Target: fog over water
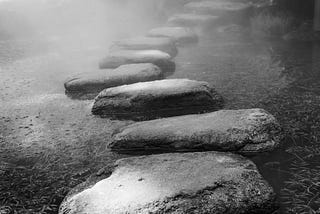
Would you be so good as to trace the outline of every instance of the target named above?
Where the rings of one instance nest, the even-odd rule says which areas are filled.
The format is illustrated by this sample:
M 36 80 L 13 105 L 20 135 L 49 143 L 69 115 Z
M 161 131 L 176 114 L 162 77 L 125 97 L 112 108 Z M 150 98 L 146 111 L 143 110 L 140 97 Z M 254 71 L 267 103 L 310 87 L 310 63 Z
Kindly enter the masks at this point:
M 178 7 L 188 0 L 0 0 L 0 172 L 0 208 L 2 196 L 6 198 L 5 205 L 24 213 L 56 213 L 57 208 L 70 189 L 82 182 L 91 174 L 120 158 L 125 157 L 109 150 L 107 146 L 111 142 L 112 134 L 132 121 L 109 120 L 93 116 L 91 112 L 92 100 L 75 100 L 65 95 L 64 81 L 75 73 L 98 71 L 98 61 L 106 55 L 112 42 L 116 40 L 145 35 L 150 29 L 163 26 L 171 15 L 183 11 Z M 290 43 L 280 39 L 253 38 L 249 22 L 243 26 L 231 25 L 199 32 L 199 42 L 178 48 L 179 53 L 175 59 L 176 70 L 169 78 L 184 78 L 209 82 L 226 101 L 225 109 L 263 108 L 276 117 L 284 128 L 287 136 L 281 148 L 277 151 L 252 158 L 258 166 L 262 175 L 275 189 L 283 210 L 292 208 L 293 204 L 297 204 L 296 210 L 310 209 L 303 206 L 309 202 L 310 208 L 318 209 L 320 202 L 318 184 L 306 198 L 303 187 L 311 182 L 318 183 L 320 153 L 318 144 L 320 137 L 319 120 L 320 90 L 319 86 L 320 76 L 320 48 L 319 43 Z M 1 174 L 2 161 L 14 165 L 6 173 L 2 183 Z M 305 158 L 304 163 L 298 157 Z
M 161 4 L 155 4 L 156 1 L 150 0 L 129 1 L 123 0 L 114 1 L 114 0 L 21 0 L 9 0 L 0 2 L 0 9 L 1 15 L 0 25 L 2 29 L 0 36 L 3 34 L 9 39 L 23 39 L 36 38 L 40 40 L 54 41 L 58 45 L 63 45 L 64 50 L 68 50 L 72 46 L 84 47 L 97 46 L 102 46 L 106 47 L 112 40 L 129 37 L 133 35 L 141 34 L 158 20 L 164 19 L 166 15 L 159 13 Z

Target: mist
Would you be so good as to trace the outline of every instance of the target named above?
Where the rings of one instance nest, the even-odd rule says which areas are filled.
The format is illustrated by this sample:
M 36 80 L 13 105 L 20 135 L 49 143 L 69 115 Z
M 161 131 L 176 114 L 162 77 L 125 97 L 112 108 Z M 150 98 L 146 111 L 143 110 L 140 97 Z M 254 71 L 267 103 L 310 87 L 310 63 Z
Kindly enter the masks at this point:
M 103 47 L 107 48 L 111 41 L 115 39 L 119 39 L 142 34 L 151 26 L 160 21 L 165 19 L 166 15 L 160 12 L 161 4 L 155 4 L 156 1 L 144 0 L 135 1 L 117 0 L 41 0 L 5 0 L 0 3 L 0 24 L 1 28 L 0 37 L 7 39 L 36 39 L 40 41 L 46 41 L 53 42 L 57 45 L 62 45 L 64 50 L 67 50 L 73 46 L 84 47 L 88 48 L 93 47 Z
M 320 180 L 319 166 L 320 112 L 320 0 L 314 6 L 314 0 L 217 0 L 213 1 L 189 0 L 0 0 L 0 214 L 106 213 L 99 210 L 118 210 L 118 204 L 128 210 L 120 213 L 178 212 L 213 213 L 238 211 L 242 213 L 318 213 L 320 200 L 318 184 Z M 304 189 L 308 186 L 308 195 Z

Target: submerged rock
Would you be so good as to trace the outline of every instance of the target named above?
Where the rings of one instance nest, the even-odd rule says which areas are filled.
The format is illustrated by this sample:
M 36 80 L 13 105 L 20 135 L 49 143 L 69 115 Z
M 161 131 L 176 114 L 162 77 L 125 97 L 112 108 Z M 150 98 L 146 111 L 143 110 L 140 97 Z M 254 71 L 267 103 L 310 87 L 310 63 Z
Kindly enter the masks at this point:
M 164 73 L 169 74 L 173 73 L 175 70 L 175 64 L 172 60 L 172 57 L 168 54 L 164 52 L 157 50 L 120 50 L 108 54 L 100 63 L 99 66 L 101 69 L 116 68 L 122 65 L 128 64 L 145 63 L 151 63 L 157 65 Z
M 262 178 L 253 162 L 238 155 L 228 153 L 210 152 L 202 153 L 188 153 L 166 154 L 126 158 L 118 160 L 113 167 L 107 167 L 99 177 L 93 176 L 85 183 L 74 189 L 64 200 L 60 207 L 59 214 L 100 214 L 141 213 L 176 213 L 183 214 L 187 213 L 210 214 L 229 214 L 240 213 L 265 214 L 272 213 L 278 208 L 275 204 L 275 194 L 271 186 Z
M 275 149 L 279 145 L 281 138 L 281 127 L 275 118 L 267 112 L 261 109 L 246 109 L 244 110 L 222 110 L 210 113 L 198 115 L 191 115 L 161 119 L 136 123 L 123 128 L 119 133 L 115 135 L 113 141 L 110 145 L 110 149 L 125 152 L 139 151 L 148 152 L 157 150 L 174 151 L 201 151 L 206 150 L 229 151 L 249 154 L 270 151 Z
M 140 37 L 136 37 L 136 38 L 127 39 L 115 42 L 111 47 L 111 50 L 117 50 L 121 49 L 130 50 L 159 50 L 169 54 L 172 58 L 176 56 L 178 52 L 177 48 L 175 44 L 171 39 L 167 38 Z
M 98 95 L 98 93 L 107 88 L 113 87 L 140 82 L 144 82 L 149 81 L 158 80 L 163 78 L 163 74 L 159 67 L 155 65 L 148 63 L 142 63 L 140 64 L 133 64 L 123 65 L 113 70 L 100 70 L 98 71 L 79 74 L 71 79 L 65 82 L 64 84 L 66 91 L 66 93 L 72 97 L 81 97 L 89 99 L 93 98 Z
M 192 29 L 184 27 L 158 27 L 160 28 L 155 28 L 151 30 L 147 33 L 147 36 L 152 37 L 167 37 L 172 39 L 179 45 L 185 44 L 188 43 L 194 43 L 198 41 L 198 37 L 197 35 Z
M 202 14 L 188 13 L 184 13 L 182 14 L 178 14 L 174 15 L 168 19 L 168 25 L 173 26 L 178 26 L 197 27 L 204 27 L 214 25 L 214 24 L 218 19 L 220 17 L 210 15 Z
M 125 119 L 142 120 L 195 113 L 200 113 L 214 111 L 222 108 L 223 104 L 223 99 L 215 90 L 208 85 L 208 83 L 185 79 L 168 79 L 148 82 L 138 83 L 106 89 L 99 94 L 96 98 L 92 109 L 92 113 L 103 117 L 107 117 L 119 119 Z

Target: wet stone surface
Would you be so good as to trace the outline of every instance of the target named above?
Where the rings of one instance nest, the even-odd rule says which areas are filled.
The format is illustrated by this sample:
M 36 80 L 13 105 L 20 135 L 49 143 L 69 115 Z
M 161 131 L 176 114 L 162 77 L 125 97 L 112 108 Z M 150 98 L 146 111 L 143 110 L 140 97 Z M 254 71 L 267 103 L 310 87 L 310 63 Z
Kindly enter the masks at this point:
M 75 98 L 92 99 L 100 93 L 104 89 L 133 83 L 150 81 L 162 79 L 164 75 L 159 67 L 149 63 L 142 63 L 140 64 L 133 64 L 123 65 L 115 69 L 105 69 L 79 74 L 71 78 L 67 81 L 64 84 L 67 94 L 71 97 Z
M 230 22 L 235 23 L 244 22 L 248 21 L 250 16 L 251 16 L 254 9 L 252 5 L 253 4 L 240 2 L 232 1 L 199 1 L 197 2 L 191 2 L 184 5 L 184 7 L 185 11 L 202 14 L 208 14 L 219 17 L 219 23 L 226 23 Z
M 276 119 L 269 113 L 261 109 L 248 109 L 244 110 L 222 110 L 211 113 L 196 115 L 191 115 L 168 118 L 136 123 L 121 129 L 114 137 L 113 141 L 110 145 L 110 148 L 118 152 L 150 152 L 160 150 L 165 152 L 178 151 L 205 151 L 209 150 L 237 152 L 250 155 L 275 150 L 281 142 L 282 137 L 281 128 Z
M 185 10 L 194 12 L 199 13 L 211 14 L 217 16 L 221 16 L 233 14 L 238 12 L 242 12 L 250 8 L 250 4 L 238 2 L 222 1 L 199 1 L 197 2 L 191 2 L 187 4 L 184 6 Z
M 160 28 L 155 28 L 150 30 L 147 34 L 147 36 L 154 37 L 165 37 L 173 39 L 179 46 L 190 43 L 194 43 L 198 42 L 199 39 L 198 36 L 192 29 L 184 27 L 158 27 Z
M 208 27 L 214 25 L 217 19 L 219 19 L 219 17 L 210 15 L 199 14 L 189 13 L 183 13 L 181 14 L 176 14 L 169 18 L 167 24 L 170 26 L 177 26 L 196 27 Z
M 175 44 L 171 39 L 167 38 L 153 37 L 155 38 L 149 37 L 136 37 L 134 38 L 121 40 L 113 43 L 110 48 L 111 51 L 122 49 L 127 50 L 159 50 L 169 54 L 172 58 L 176 56 L 179 53 Z
M 118 50 L 120 51 L 115 51 L 110 53 L 104 58 L 100 61 L 99 65 L 100 69 L 105 69 L 116 68 L 122 65 L 128 64 L 147 63 L 151 63 L 157 65 L 164 73 L 171 74 L 175 71 L 175 64 L 172 60 L 172 57 L 168 54 L 164 52 L 157 50 Z
M 177 153 L 135 157 L 119 160 L 112 166 L 106 167 L 103 174 L 99 173 L 100 177 L 95 175 L 85 183 L 77 187 L 69 194 L 61 205 L 59 214 L 112 213 L 190 213 L 208 214 L 213 213 L 272 213 L 277 207 L 275 203 L 275 196 L 273 190 L 267 182 L 263 180 L 256 167 L 251 161 L 240 156 L 228 153 L 206 152 L 208 153 Z
M 145 120 L 164 117 L 214 111 L 222 108 L 223 104 L 223 98 L 211 87 L 205 82 L 183 79 L 169 79 L 167 80 L 163 80 L 139 83 L 106 89 L 97 96 L 92 107 L 92 113 L 104 117 L 122 119 Z

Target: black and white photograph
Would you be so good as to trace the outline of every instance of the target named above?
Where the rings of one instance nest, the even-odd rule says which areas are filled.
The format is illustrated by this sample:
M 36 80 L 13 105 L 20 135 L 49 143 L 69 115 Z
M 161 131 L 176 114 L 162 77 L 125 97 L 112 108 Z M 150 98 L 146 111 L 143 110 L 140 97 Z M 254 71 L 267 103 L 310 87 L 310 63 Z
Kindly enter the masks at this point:
M 0 214 L 320 214 L 320 0 L 0 0 Z

